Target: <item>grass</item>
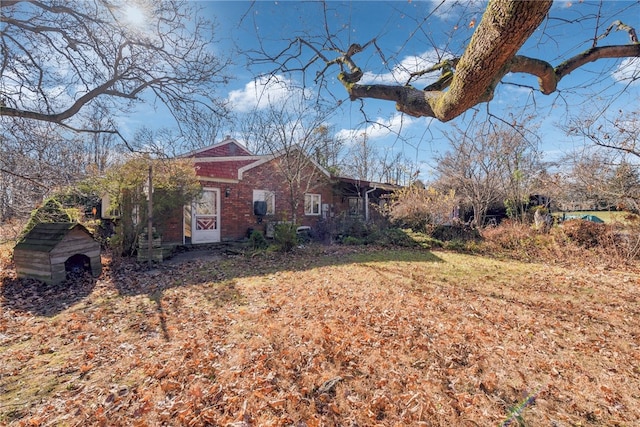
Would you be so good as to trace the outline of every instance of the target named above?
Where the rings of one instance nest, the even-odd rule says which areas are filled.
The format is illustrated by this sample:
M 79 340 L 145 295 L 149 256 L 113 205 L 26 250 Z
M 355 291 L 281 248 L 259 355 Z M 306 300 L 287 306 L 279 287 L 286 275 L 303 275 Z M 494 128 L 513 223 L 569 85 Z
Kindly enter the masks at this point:
M 111 264 L 98 281 L 70 286 L 83 297 L 60 296 L 27 280 L 16 281 L 6 269 L 1 280 L 0 364 L 0 425 L 304 425 L 308 426 L 369 425 L 633 425 L 640 417 L 637 324 L 640 276 L 638 271 L 595 264 L 578 266 L 529 263 L 442 251 L 310 246 L 291 254 L 268 253 L 251 257 L 228 256 L 218 262 L 193 260 L 180 265 L 148 271 L 128 261 Z M 53 299 L 66 301 L 52 305 Z
M 593 215 L 601 219 L 606 223 L 618 222 L 623 223 L 627 222 L 625 218 L 630 213 L 623 211 L 571 211 L 569 212 L 558 212 L 554 213 L 555 217 L 562 218 L 563 213 L 569 216 L 574 216 Z

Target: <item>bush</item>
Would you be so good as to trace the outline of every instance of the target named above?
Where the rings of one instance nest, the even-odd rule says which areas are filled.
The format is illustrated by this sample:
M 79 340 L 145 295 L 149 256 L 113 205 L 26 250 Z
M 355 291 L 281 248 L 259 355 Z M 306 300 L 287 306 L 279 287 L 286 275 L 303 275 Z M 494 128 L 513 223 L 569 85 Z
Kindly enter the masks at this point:
M 573 250 L 558 245 L 553 235 L 545 234 L 535 230 L 529 225 L 511 220 L 506 220 L 496 227 L 486 228 L 482 230 L 481 235 L 484 240 L 481 245 L 467 245 L 468 249 L 473 248 L 473 252 L 479 252 L 496 256 L 505 256 L 528 261 L 535 261 L 543 259 L 550 260 L 557 260 L 562 258 L 565 254 Z
M 387 228 L 371 235 L 371 236 L 376 238 L 367 239 L 372 243 L 384 246 L 415 247 L 420 245 L 416 241 L 403 230 L 398 228 Z
M 80 213 L 78 209 L 70 208 L 65 208 L 60 201 L 59 202 L 55 196 L 45 200 L 43 205 L 32 212 L 29 220 L 23 231 L 22 236 L 26 235 L 33 228 L 40 223 L 65 222 L 79 222 L 80 218 Z
M 475 228 L 470 227 L 460 223 L 461 224 L 447 225 L 443 225 L 435 227 L 431 235 L 434 238 L 442 241 L 459 240 L 463 241 L 480 240 L 481 238 L 480 232 Z
M 421 232 L 416 232 L 411 229 L 403 229 L 403 232 L 415 242 L 419 246 L 423 248 L 429 249 L 434 248 L 440 248 L 444 247 L 444 242 L 425 233 Z
M 467 250 L 466 242 L 462 240 L 456 239 L 455 239 L 448 241 L 444 242 L 444 249 L 446 249 L 452 251 L 463 252 Z
M 265 249 L 269 246 L 267 241 L 264 235 L 261 231 L 255 230 L 250 234 L 249 240 L 251 245 L 251 247 L 255 250 L 260 250 Z
M 580 246 L 586 248 L 593 248 L 599 246 L 600 243 L 604 243 L 609 237 L 607 227 L 605 224 L 595 223 L 590 221 L 580 220 L 571 220 L 563 222 L 562 226 L 562 232 L 571 241 Z
M 433 188 L 423 188 L 419 186 L 413 185 L 401 189 L 393 193 L 386 212 L 391 222 L 400 227 L 407 228 L 411 228 L 418 231 L 423 231 L 430 234 L 433 228 L 451 221 L 451 215 L 458 203 L 457 199 L 454 192 L 444 193 L 438 191 Z
M 370 232 L 368 225 L 359 217 L 353 217 L 344 214 L 336 218 L 335 227 L 335 234 L 339 240 L 343 240 L 346 236 L 355 237 L 361 239 L 368 235 Z
M 347 245 L 354 245 L 352 246 L 362 245 L 365 243 L 364 240 L 356 237 L 351 236 L 347 236 L 342 239 L 342 244 Z
M 532 233 L 530 226 L 511 220 L 506 220 L 496 227 L 491 227 L 483 229 L 481 233 L 482 237 L 487 243 L 500 249 L 513 250 L 522 247 L 524 241 L 529 240 Z
M 284 223 L 280 223 L 275 226 L 274 233 L 274 241 L 278 249 L 283 252 L 290 252 L 297 246 L 298 242 L 297 228 L 294 224 Z

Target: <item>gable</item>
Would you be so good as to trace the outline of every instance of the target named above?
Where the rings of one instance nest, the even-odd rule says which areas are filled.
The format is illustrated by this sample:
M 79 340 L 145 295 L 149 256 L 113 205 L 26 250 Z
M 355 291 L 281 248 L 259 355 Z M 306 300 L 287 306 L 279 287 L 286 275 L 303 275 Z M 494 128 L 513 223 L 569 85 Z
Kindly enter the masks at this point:
M 230 159 L 220 158 L 213 158 L 209 157 L 205 158 L 195 159 L 196 176 L 203 178 L 213 178 L 233 180 L 239 180 L 239 170 L 246 166 L 256 162 L 256 157 L 252 156 L 245 159 L 239 158 Z
M 250 170 L 265 164 L 270 163 L 286 155 L 284 151 L 270 155 L 261 156 L 258 160 L 247 165 L 243 167 L 238 170 L 238 179 L 242 180 L 243 174 L 252 171 Z M 301 155 L 308 161 L 307 165 L 315 169 L 321 175 L 326 176 L 328 179 L 331 175 L 328 171 L 311 158 L 308 157 L 304 154 Z M 292 149 L 297 151 L 297 148 Z
M 206 158 L 209 157 L 237 157 L 252 156 L 254 155 L 234 139 L 228 138 L 217 144 L 207 147 L 186 154 L 182 157 Z
M 228 180 L 239 181 L 243 179 L 243 174 L 248 172 L 260 166 L 282 157 L 286 154 L 284 151 L 278 153 L 263 155 L 254 155 L 235 140 L 228 137 L 225 141 L 208 147 L 185 154 L 180 157 L 190 157 L 194 160 L 196 171 L 196 175 L 201 178 Z M 330 173 L 324 168 L 312 159 L 308 158 L 310 167 L 314 168 L 322 175 L 330 178 Z M 295 147 L 292 149 L 300 154 L 299 148 Z

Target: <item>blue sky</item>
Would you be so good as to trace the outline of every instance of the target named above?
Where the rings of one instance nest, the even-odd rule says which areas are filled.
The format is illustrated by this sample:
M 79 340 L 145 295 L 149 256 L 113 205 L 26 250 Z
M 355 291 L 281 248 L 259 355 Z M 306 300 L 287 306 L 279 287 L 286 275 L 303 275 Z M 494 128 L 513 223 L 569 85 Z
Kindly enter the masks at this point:
M 200 1 L 206 15 L 218 22 L 219 53 L 228 54 L 236 46 L 244 50 L 254 49 L 261 45 L 272 53 L 280 51 L 293 38 L 298 36 L 311 40 L 331 31 L 337 45 L 344 48 L 355 42 L 363 44 L 375 38 L 387 62 L 371 47 L 353 58 L 366 72 L 362 82 L 390 83 L 394 81 L 403 83 L 407 72 L 442 57 L 462 54 L 486 5 L 483 1 L 446 2 L 436 1 L 388 1 L 327 2 L 326 27 L 321 5 L 314 2 L 286 1 Z M 640 110 L 640 80 L 631 85 L 623 77 L 640 70 L 640 61 L 636 60 L 601 60 L 573 73 L 561 81 L 558 93 L 546 96 L 529 88 L 538 86 L 535 79 L 525 75 L 509 75 L 497 89 L 494 100 L 444 125 L 432 119 L 410 117 L 398 114 L 392 102 L 365 100 L 363 109 L 368 117 L 386 125 L 382 127 L 365 123 L 360 103 L 349 101 L 346 93 L 335 78 L 339 70 L 335 67 L 327 70 L 328 90 L 338 109 L 329 122 L 343 139 L 366 131 L 370 142 L 380 151 L 400 152 L 418 165 L 423 179 L 429 180 L 434 155 L 448 148 L 442 132 L 452 131 L 452 123 L 465 127 L 474 117 L 484 117 L 487 111 L 508 121 L 534 113 L 546 159 L 553 159 L 561 152 L 580 146 L 582 142 L 565 136 L 555 125 L 567 119 L 567 113 L 577 115 L 606 107 L 609 112 Z M 640 2 L 590 1 L 555 2 L 548 19 L 519 52 L 524 55 L 547 60 L 554 66 L 590 47 L 595 34 L 602 34 L 608 25 L 618 19 L 640 31 Z M 257 75 L 271 71 L 273 64 L 264 64 L 248 69 L 244 56 L 236 56 L 231 74 L 236 78 L 218 94 L 227 99 L 239 117 L 263 106 L 256 97 Z M 598 45 L 627 44 L 630 37 L 624 32 L 613 32 Z M 264 88 L 271 98 L 284 102 L 293 95 L 276 85 Z M 316 90 L 312 77 L 318 69 L 310 68 L 306 79 L 307 89 Z M 281 77 L 302 83 L 304 77 L 301 72 Z M 136 125 L 138 119 L 132 116 L 129 128 Z M 601 16 L 597 32 L 595 28 L 598 11 Z M 139 120 L 149 126 L 148 118 L 140 116 Z M 236 128 L 227 132 L 235 135 Z M 420 86 L 425 82 L 412 83 Z

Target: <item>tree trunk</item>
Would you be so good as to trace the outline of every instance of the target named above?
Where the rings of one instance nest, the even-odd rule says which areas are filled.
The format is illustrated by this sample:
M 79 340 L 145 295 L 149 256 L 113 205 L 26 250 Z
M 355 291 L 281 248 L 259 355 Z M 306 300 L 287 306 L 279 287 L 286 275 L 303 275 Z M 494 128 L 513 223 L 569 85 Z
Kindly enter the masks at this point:
M 479 25 L 458 64 L 450 89 L 437 99 L 433 109 L 436 115 L 444 121 L 452 119 L 478 103 L 491 100 L 494 88 L 508 70 L 506 66 L 524 43 L 541 23 L 551 6 L 552 1 L 522 1 L 496 0 L 490 1 Z

